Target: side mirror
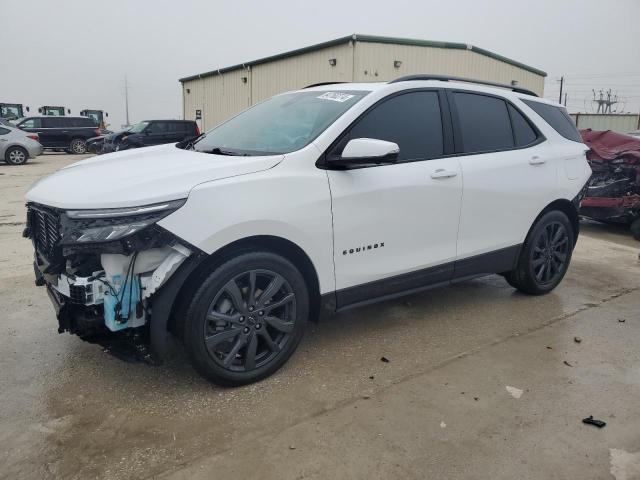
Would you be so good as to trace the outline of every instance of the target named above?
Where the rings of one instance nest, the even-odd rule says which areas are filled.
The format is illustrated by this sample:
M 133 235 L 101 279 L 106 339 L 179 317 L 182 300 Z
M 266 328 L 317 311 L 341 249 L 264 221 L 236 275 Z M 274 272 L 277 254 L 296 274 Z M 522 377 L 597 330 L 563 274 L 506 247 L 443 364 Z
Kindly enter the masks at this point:
M 329 160 L 331 165 L 343 167 L 348 167 L 375 164 L 391 164 L 396 162 L 400 151 L 399 147 L 396 143 L 382 140 L 366 138 L 351 139 L 344 148 L 340 157 Z
M 105 112 L 105 116 L 108 117 L 109 116 L 108 112 Z

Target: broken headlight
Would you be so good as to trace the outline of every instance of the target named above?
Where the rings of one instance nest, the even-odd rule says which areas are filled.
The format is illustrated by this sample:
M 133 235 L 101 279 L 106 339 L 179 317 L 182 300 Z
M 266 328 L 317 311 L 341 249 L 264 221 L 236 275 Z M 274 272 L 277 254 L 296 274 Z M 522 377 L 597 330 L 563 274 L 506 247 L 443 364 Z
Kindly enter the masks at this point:
M 133 207 L 101 209 L 69 210 L 65 212 L 67 221 L 64 230 L 63 243 L 88 243 L 116 241 L 138 232 L 160 220 L 184 205 L 187 199 L 182 199 L 149 205 Z

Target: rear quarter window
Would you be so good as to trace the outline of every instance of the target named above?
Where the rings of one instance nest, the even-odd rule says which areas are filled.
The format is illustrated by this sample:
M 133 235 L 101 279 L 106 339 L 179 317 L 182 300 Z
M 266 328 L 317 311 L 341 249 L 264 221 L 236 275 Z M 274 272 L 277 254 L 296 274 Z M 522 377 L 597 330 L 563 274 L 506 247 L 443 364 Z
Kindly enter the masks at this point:
M 96 127 L 97 125 L 95 121 L 91 118 L 74 118 L 73 121 L 75 127 Z
M 10 130 L 5 128 L 0 127 L 0 135 L 6 135 L 10 133 Z
M 521 100 L 539 115 L 557 132 L 566 139 L 581 143 L 583 143 L 582 138 L 577 128 L 565 109 L 561 107 L 523 99 Z

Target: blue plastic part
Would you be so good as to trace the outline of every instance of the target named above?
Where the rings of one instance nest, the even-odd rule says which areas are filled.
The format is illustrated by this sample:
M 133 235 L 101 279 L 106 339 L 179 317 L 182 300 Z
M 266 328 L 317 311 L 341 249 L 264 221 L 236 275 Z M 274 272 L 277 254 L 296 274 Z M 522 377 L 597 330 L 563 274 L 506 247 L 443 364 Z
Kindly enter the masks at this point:
M 135 318 L 136 306 L 140 299 L 140 286 L 138 277 L 136 276 L 123 284 L 121 275 L 117 275 L 112 278 L 111 283 L 117 295 L 115 296 L 109 291 L 105 292 L 103 307 L 104 305 L 104 314 L 105 324 L 108 329 L 115 332 L 129 327 L 132 319 Z M 116 305 L 121 298 L 121 308 L 119 322 L 116 316 Z

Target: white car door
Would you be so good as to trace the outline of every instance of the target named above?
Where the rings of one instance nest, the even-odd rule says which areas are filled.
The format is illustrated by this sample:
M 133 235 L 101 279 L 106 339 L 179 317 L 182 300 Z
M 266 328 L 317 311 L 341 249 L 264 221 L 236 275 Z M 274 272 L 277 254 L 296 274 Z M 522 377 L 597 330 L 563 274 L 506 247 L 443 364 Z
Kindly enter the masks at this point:
M 458 258 L 455 276 L 462 277 L 489 272 L 512 269 L 518 252 L 534 220 L 546 205 L 552 201 L 557 188 L 556 167 L 553 161 L 553 147 L 513 104 L 500 97 L 466 91 L 449 93 L 458 151 L 463 154 L 459 157 L 462 170 L 464 195 L 458 239 Z
M 328 175 L 332 199 L 335 270 L 338 308 L 434 283 L 446 282 L 451 278 L 456 252 L 456 241 L 461 204 L 462 180 L 458 159 L 454 157 L 444 158 L 444 154 L 453 148 L 449 129 L 442 124 L 449 125 L 448 111 L 440 108 L 444 95 L 435 90 L 402 92 L 381 101 L 357 120 L 326 157 L 338 157 L 348 141 L 357 138 L 372 138 L 397 143 L 400 151 L 397 163 L 344 170 L 328 169 Z

